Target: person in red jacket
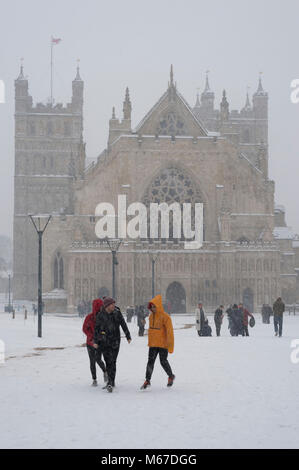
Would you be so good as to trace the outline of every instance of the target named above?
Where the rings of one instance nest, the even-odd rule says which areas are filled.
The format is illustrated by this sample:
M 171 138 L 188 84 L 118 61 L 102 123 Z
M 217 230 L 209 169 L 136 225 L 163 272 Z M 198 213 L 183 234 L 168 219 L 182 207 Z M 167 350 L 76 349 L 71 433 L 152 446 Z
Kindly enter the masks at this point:
M 108 378 L 107 373 L 106 366 L 104 362 L 101 358 L 102 353 L 100 349 L 95 349 L 93 346 L 94 341 L 93 340 L 97 313 L 99 312 L 103 305 L 103 301 L 100 299 L 95 299 L 92 304 L 92 313 L 86 316 L 83 325 L 82 329 L 87 338 L 86 345 L 89 357 L 90 363 L 90 369 L 93 381 L 92 384 L 93 386 L 97 386 L 96 363 L 97 363 L 103 372 L 104 376 L 104 381 L 107 382 Z
M 239 308 L 243 314 L 243 336 L 249 336 L 248 325 L 248 318 L 249 316 L 253 318 L 253 316 L 243 305 L 243 303 L 240 303 L 239 306 Z

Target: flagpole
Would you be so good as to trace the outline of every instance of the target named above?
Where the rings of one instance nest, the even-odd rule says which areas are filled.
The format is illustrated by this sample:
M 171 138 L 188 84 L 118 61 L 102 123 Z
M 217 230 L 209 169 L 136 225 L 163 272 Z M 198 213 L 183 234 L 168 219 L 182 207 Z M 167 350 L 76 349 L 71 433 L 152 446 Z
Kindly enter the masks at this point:
M 51 35 L 51 87 L 50 85 L 51 91 L 51 99 L 50 97 L 51 103 L 51 107 L 53 104 L 53 38 Z

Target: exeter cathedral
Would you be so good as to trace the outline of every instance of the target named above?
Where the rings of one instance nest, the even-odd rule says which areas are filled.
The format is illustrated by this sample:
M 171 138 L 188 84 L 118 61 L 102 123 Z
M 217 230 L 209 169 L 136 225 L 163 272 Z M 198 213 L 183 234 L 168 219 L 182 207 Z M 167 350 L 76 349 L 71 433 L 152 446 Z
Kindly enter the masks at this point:
M 207 311 L 213 311 L 220 303 L 226 306 L 231 303 L 243 301 L 251 311 L 259 312 L 263 303 L 272 303 L 280 294 L 286 303 L 298 302 L 299 239 L 286 224 L 284 207 L 275 203 L 275 184 L 268 176 L 268 97 L 260 76 L 256 91 L 250 99 L 247 93 L 242 110 L 230 110 L 229 98 L 224 90 L 218 107 L 207 74 L 204 90 L 191 108 L 177 88 L 172 67 L 165 92 L 134 129 L 131 120 L 132 106 L 128 88 L 125 93 L 122 118 L 117 117 L 113 107 L 106 147 L 92 164 L 87 165 L 83 135 L 83 83 L 79 69 L 72 83 L 72 98 L 69 104 L 38 103 L 34 104 L 22 66 L 15 85 L 14 287 L 14 299 L 36 301 L 37 295 L 38 238 L 28 214 L 53 214 L 43 238 L 43 297 L 46 312 L 76 312 L 79 302 L 112 293 L 112 274 L 114 266 L 117 304 L 122 308 L 147 302 L 151 298 L 154 278 L 154 290 L 162 295 L 172 313 L 192 312 L 200 299 Z M 201 249 L 186 249 L 183 239 L 121 239 L 117 255 L 117 264 L 112 265 L 112 253 L 107 243 L 97 238 L 95 232 L 96 223 L 95 208 L 101 202 L 109 202 L 117 209 L 118 195 L 126 195 L 128 204 L 139 200 L 147 205 L 151 202 L 203 203 L 204 240 Z

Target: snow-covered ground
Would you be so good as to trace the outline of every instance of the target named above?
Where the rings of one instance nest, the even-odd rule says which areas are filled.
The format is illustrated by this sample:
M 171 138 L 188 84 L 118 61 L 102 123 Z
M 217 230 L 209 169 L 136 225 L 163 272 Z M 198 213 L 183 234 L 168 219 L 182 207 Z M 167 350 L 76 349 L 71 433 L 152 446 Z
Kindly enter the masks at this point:
M 177 380 L 172 388 L 166 388 L 167 378 L 157 359 L 150 390 L 138 390 L 143 382 L 147 357 L 147 337 L 138 337 L 136 323 L 128 324 L 134 339 L 130 345 L 123 338 L 119 357 L 115 391 L 109 395 L 102 387 L 92 388 L 87 351 L 81 345 L 85 340 L 81 330 L 82 319 L 75 317 L 45 315 L 43 319 L 43 338 L 37 338 L 37 319 L 30 315 L 26 321 L 20 312 L 13 321 L 9 314 L 0 313 L 0 337 L 6 344 L 6 362 L 0 366 L 0 448 L 240 448 L 299 448 L 299 365 L 291 362 L 291 340 L 299 338 L 299 316 L 285 315 L 283 338 L 274 337 L 273 325 L 262 324 L 260 316 L 256 316 L 257 325 L 250 331 L 250 338 L 230 337 L 225 319 L 221 337 L 199 338 L 194 328 L 183 328 L 194 321 L 192 316 L 173 317 L 175 332 L 175 353 L 168 356 Z M 103 383 L 101 370 L 98 374 L 99 384 Z M 34 348 L 46 348 L 65 348 L 38 350 Z

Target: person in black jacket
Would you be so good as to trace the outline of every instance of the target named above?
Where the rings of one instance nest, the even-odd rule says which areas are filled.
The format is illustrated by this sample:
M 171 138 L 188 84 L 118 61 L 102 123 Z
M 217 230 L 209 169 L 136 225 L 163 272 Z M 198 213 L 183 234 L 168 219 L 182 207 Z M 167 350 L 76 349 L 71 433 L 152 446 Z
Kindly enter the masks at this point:
M 129 330 L 122 314 L 119 308 L 115 306 L 115 300 L 110 297 L 105 297 L 102 308 L 98 314 L 97 313 L 94 337 L 94 346 L 96 349 L 101 348 L 106 363 L 108 378 L 108 382 L 106 387 L 109 392 L 111 392 L 115 386 L 116 364 L 120 346 L 120 326 L 121 326 L 129 344 L 131 341 L 131 336 Z
M 223 318 L 223 305 L 219 305 L 221 306 L 215 311 L 214 315 L 214 319 L 216 330 L 217 337 L 218 336 L 220 336 L 220 332 Z
M 242 335 L 244 334 L 243 321 L 243 314 L 241 310 L 239 309 L 237 304 L 234 304 L 230 314 L 230 331 L 232 336 L 238 336 L 239 334 Z

